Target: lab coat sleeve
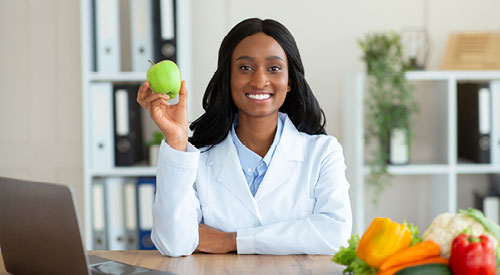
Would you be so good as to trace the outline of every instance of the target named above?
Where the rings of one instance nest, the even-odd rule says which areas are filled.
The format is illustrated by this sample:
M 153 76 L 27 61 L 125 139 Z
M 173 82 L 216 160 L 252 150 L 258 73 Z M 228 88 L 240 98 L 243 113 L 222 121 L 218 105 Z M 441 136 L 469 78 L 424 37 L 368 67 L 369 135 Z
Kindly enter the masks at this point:
M 352 227 L 352 215 L 348 191 L 349 185 L 345 177 L 345 169 L 344 158 L 341 145 L 334 139 L 329 145 L 325 158 L 321 161 L 320 175 L 313 189 L 315 204 L 313 214 L 301 219 L 281 222 L 237 231 L 237 249 L 239 254 L 335 254 L 341 246 L 345 246 L 350 236 Z
M 153 226 L 151 236 L 153 242 L 161 254 L 175 257 L 179 256 L 190 255 L 197 248 L 199 239 L 198 232 L 199 223 L 201 219 L 201 215 L 200 204 L 194 184 L 196 177 L 200 153 L 193 145 L 189 144 L 187 152 L 183 152 L 173 149 L 163 140 L 160 149 L 157 172 L 157 183 L 155 199 L 153 207 Z

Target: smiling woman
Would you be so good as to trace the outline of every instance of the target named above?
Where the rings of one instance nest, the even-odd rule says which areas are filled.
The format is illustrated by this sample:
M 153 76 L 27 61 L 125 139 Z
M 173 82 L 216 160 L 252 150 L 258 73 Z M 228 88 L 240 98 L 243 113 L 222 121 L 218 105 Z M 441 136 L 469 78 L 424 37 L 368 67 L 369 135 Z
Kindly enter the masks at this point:
M 248 121 L 249 117 L 261 117 L 272 116 L 274 121 L 276 121 L 278 110 L 283 104 L 287 93 L 290 89 L 288 81 L 288 66 L 285 52 L 277 42 L 272 37 L 262 33 L 257 33 L 243 39 L 233 51 L 231 63 L 231 95 L 235 104 L 239 111 L 239 120 L 241 126 L 242 121 Z
M 304 69 L 294 38 L 284 26 L 273 20 L 247 19 L 236 25 L 223 40 L 219 53 L 218 66 L 205 92 L 203 100 L 204 114 L 190 125 L 194 135 L 188 139 L 187 104 L 187 91 L 183 82 L 179 96 L 179 104 L 171 105 L 164 96 L 152 93 L 148 81 L 140 87 L 137 99 L 142 106 L 148 109 L 152 118 L 164 134 L 165 139 L 161 146 L 157 172 L 157 191 L 153 209 L 154 221 L 151 238 L 162 254 L 172 256 L 188 255 L 196 251 L 211 253 L 224 253 L 236 251 L 240 254 L 332 254 L 346 244 L 351 232 L 352 220 L 342 147 L 334 137 L 326 135 L 324 114 L 304 77 Z

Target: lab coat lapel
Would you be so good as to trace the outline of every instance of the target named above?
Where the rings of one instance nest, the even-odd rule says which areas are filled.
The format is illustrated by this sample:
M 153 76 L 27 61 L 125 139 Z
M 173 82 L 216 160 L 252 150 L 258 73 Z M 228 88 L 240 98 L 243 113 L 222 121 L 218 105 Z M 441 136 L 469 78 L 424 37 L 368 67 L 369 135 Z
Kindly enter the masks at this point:
M 257 204 L 250 191 L 244 175 L 241 166 L 234 143 L 233 143 L 230 133 L 226 139 L 211 150 L 209 151 L 215 150 L 210 154 L 209 164 L 215 164 L 222 165 L 219 175 L 217 179 L 223 185 L 236 197 L 253 213 L 260 219 L 260 212 Z M 221 198 L 222 201 L 225 198 Z
M 300 134 L 291 121 L 286 115 L 282 136 L 271 161 L 271 163 L 256 194 L 255 199 L 258 202 L 270 193 L 280 185 L 287 182 L 292 171 L 304 160 L 302 140 Z

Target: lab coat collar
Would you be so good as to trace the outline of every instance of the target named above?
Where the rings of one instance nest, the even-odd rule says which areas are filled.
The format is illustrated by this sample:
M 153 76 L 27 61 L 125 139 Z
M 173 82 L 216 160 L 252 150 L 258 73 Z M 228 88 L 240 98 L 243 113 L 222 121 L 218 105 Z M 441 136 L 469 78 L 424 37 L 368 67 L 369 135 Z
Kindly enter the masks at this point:
M 279 112 L 279 116 L 285 116 L 285 122 L 281 139 L 271 161 L 271 163 L 255 196 L 255 200 L 259 201 L 269 194 L 280 185 L 287 182 L 294 169 L 297 169 L 298 162 L 303 162 L 304 158 L 303 151 L 303 140 L 301 135 L 287 115 Z
M 238 158 L 237 152 L 230 133 L 223 141 L 207 151 L 207 165 L 222 166 L 218 177 L 218 181 L 228 188 L 243 204 L 261 220 L 261 217 L 257 202 L 269 194 L 280 185 L 287 182 L 289 177 L 297 162 L 301 162 L 304 160 L 302 140 L 301 135 L 287 115 L 279 112 L 279 116 L 284 117 L 285 121 L 282 136 L 266 174 L 254 198 L 249 189 Z
M 284 118 L 283 132 L 280 141 L 276 150 L 280 147 L 283 152 L 283 158 L 292 161 L 304 161 L 303 148 L 300 136 L 300 132 L 298 131 L 293 123 L 286 114 L 280 112 L 279 114 L 280 118 Z M 236 150 L 230 132 L 224 140 L 207 151 L 207 165 L 220 165 L 226 162 L 232 149 Z

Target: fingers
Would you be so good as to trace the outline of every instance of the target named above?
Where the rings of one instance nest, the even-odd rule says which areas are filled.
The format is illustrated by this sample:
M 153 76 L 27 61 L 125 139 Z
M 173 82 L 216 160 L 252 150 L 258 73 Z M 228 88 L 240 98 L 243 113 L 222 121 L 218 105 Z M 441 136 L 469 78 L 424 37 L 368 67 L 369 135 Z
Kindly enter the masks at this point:
M 168 95 L 164 94 L 156 93 L 152 93 L 154 94 L 148 95 L 145 99 L 144 97 L 143 101 L 146 106 L 151 106 L 152 103 L 156 101 L 161 101 L 168 102 L 169 98 L 170 99 Z
M 154 100 L 149 104 L 149 112 L 154 121 L 158 121 L 156 120 L 159 119 L 164 116 L 165 108 L 171 106 L 172 104 L 166 99 L 162 98 L 158 98 Z
M 236 232 L 224 232 L 204 224 L 199 224 L 199 243 L 197 249 L 200 251 L 210 253 L 227 253 L 231 251 L 235 251 L 237 249 L 236 244 Z
M 172 105 L 167 101 L 170 99 L 168 95 L 159 93 L 153 93 L 150 88 L 149 84 L 146 80 L 140 87 L 139 90 L 136 101 L 143 107 L 147 109 L 151 112 L 152 108 L 155 106 L 163 105 L 168 106 Z
M 179 102 L 180 106 L 185 107 L 187 106 L 187 93 L 186 82 L 184 79 L 181 83 L 181 87 L 179 93 Z
M 153 99 L 150 103 L 148 103 L 151 108 L 153 108 L 161 106 L 169 106 L 173 105 L 168 101 L 168 95 L 167 98 L 162 97 Z
M 144 81 L 144 82 L 139 88 L 137 95 L 136 101 L 143 107 L 147 109 L 147 107 L 145 104 L 144 100 L 148 95 L 152 94 L 149 83 L 148 81 Z

